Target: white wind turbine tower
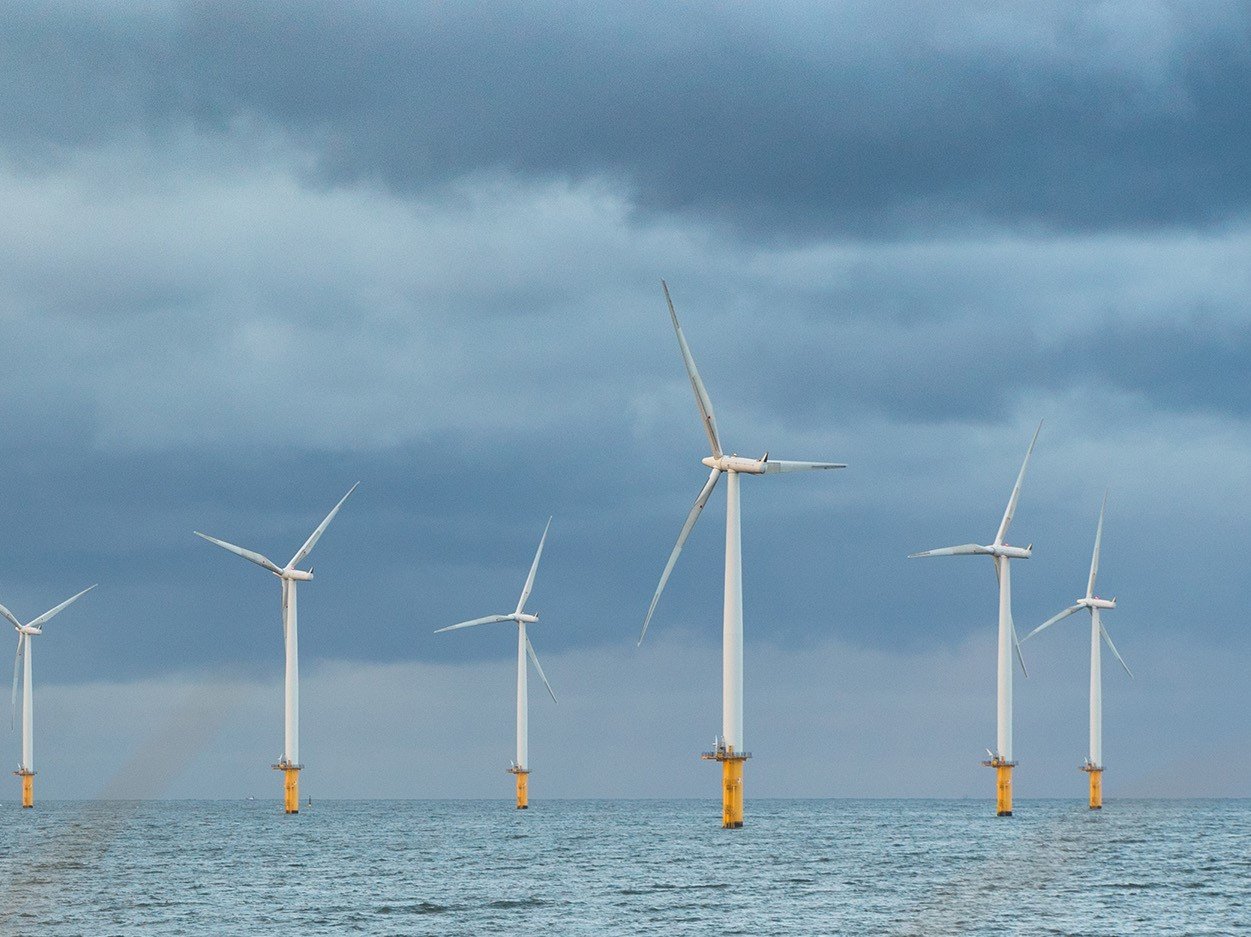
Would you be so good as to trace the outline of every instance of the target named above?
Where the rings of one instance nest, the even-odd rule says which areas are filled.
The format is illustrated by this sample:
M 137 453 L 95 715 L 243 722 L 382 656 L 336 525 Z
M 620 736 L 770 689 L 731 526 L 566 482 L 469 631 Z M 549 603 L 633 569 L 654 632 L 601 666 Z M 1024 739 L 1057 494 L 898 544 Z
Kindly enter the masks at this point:
M 42 625 L 96 586 L 92 585 L 24 625 L 6 608 L 0 604 L 0 614 L 12 624 L 18 633 L 18 641 L 15 662 L 12 699 L 12 711 L 16 714 L 19 674 L 22 680 L 22 758 L 18 770 L 14 773 L 22 779 L 22 808 L 34 807 L 33 788 L 33 778 L 35 773 L 33 751 L 33 696 L 32 673 L 32 636 L 42 634 Z
M 997 769 L 997 812 L 999 816 L 1012 816 L 1012 769 L 1016 763 L 1013 757 L 1013 675 L 1012 655 L 1014 650 L 1024 673 L 1028 676 L 1026 670 L 1012 616 L 1010 565 L 1011 559 L 1028 559 L 1032 553 L 1032 545 L 1023 548 L 1008 545 L 1005 539 L 1016 509 L 1022 485 L 1033 449 L 1042 425 L 1041 420 L 1030 444 L 993 543 L 989 545 L 968 544 L 937 549 L 911 554 L 909 558 L 956 555 L 988 555 L 993 557 L 999 588 L 997 676 L 997 749 L 984 764 Z
M 492 615 L 459 623 L 436 630 L 436 634 L 489 623 L 516 622 L 518 629 L 516 719 L 516 758 L 508 771 L 516 776 L 516 809 L 528 809 L 528 776 L 530 772 L 528 756 L 528 680 L 527 655 L 555 703 L 556 697 L 543 671 L 535 651 L 526 633 L 526 625 L 536 623 L 539 619 L 537 615 L 524 613 L 525 604 L 531 593 L 551 520 L 549 517 L 514 613 L 501 615 Z
M 711 455 L 701 461 L 712 471 L 688 516 L 662 574 L 646 615 L 639 641 L 640 646 L 651 618 L 680 553 L 700 514 L 722 474 L 727 476 L 727 507 L 723 626 L 723 721 L 721 738 L 715 741 L 714 750 L 703 754 L 704 759 L 723 763 L 723 827 L 735 828 L 743 826 L 743 762 L 750 757 L 743 744 L 743 636 L 741 526 L 739 476 L 810 470 L 845 468 L 845 464 L 771 460 L 767 452 L 758 460 L 723 453 L 711 403 L 679 323 L 666 285 L 662 279 L 662 285 L 681 352 L 711 450 Z
M 1071 606 L 1048 620 L 1028 634 L 1025 641 L 1052 625 L 1085 607 L 1091 614 L 1090 710 L 1089 717 L 1089 755 L 1082 769 L 1090 775 L 1089 805 L 1091 809 L 1102 809 L 1101 775 L 1103 770 L 1102 743 L 1101 640 L 1105 642 L 1129 675 L 1133 676 L 1101 622 L 1101 610 L 1116 608 L 1116 599 L 1101 599 L 1093 593 L 1099 564 L 1102 530 L 1107 497 L 1105 493 L 1098 520 L 1086 595 Z
M 303 767 L 299 757 L 299 698 L 297 600 L 297 582 L 313 580 L 313 570 L 304 571 L 296 568 L 307 557 L 343 504 L 358 486 L 358 481 L 349 490 L 314 531 L 285 567 L 279 567 L 265 556 L 196 531 L 196 535 L 269 571 L 281 580 L 284 642 L 285 646 L 284 749 L 282 759 L 272 767 L 284 772 L 284 804 L 287 814 L 299 813 L 299 772 Z

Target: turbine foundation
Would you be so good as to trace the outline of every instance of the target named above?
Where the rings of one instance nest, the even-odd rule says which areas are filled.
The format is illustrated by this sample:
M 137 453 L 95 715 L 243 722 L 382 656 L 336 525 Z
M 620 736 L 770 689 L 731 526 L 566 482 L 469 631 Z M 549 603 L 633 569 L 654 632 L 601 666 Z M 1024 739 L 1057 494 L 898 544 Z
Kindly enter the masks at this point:
M 284 774 L 284 808 L 286 814 L 299 814 L 299 773 L 304 765 L 295 765 L 285 762 L 281 762 L 272 766 L 276 770 L 281 770 Z
M 743 772 L 745 761 L 752 756 L 746 752 L 735 752 L 732 746 L 719 746 L 714 751 L 701 753 L 701 759 L 721 762 L 723 766 L 723 780 L 722 784 L 723 802 L 723 828 L 727 829 L 742 828 L 744 819 Z
M 997 816 L 1003 816 L 1013 816 L 1012 791 L 1012 769 L 1016 766 L 1016 762 L 1007 761 L 1000 756 L 995 756 L 990 760 L 981 762 L 985 766 L 996 768 L 997 778 Z
M 1081 770 L 1089 774 L 1090 789 L 1089 794 L 1089 809 L 1094 810 L 1102 810 L 1102 767 L 1088 763 L 1082 766 Z
M 33 785 L 34 772 L 23 769 L 13 772 L 22 779 L 22 808 L 33 808 L 34 804 Z
M 528 809 L 528 778 L 529 770 L 516 766 L 508 768 L 508 772 L 514 774 L 516 778 L 516 809 L 521 810 Z

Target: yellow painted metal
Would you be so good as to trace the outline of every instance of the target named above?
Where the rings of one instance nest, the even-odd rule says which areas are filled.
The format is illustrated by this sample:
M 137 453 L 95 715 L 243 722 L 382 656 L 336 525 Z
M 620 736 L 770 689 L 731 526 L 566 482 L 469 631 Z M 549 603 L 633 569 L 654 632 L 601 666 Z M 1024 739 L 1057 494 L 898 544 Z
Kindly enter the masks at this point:
M 516 779 L 516 801 L 517 809 L 528 809 L 528 771 L 515 771 Z
M 728 758 L 723 760 L 723 828 L 742 828 L 744 814 L 743 775 L 744 760 L 740 758 Z
M 33 774 L 27 773 L 21 775 L 22 779 L 22 804 L 23 808 L 33 808 L 34 804 L 33 787 Z
M 1013 811 L 1012 796 L 1012 775 L 1013 765 L 1009 763 L 1000 763 L 995 765 L 997 773 L 997 815 L 1002 816 L 1011 816 Z
M 282 769 L 284 774 L 284 797 L 285 813 L 290 814 L 297 814 L 299 810 L 299 768 L 287 766 Z
M 1090 777 L 1090 783 L 1089 806 L 1091 810 L 1102 809 L 1102 787 L 1101 778 L 1103 768 L 1092 768 L 1087 770 Z

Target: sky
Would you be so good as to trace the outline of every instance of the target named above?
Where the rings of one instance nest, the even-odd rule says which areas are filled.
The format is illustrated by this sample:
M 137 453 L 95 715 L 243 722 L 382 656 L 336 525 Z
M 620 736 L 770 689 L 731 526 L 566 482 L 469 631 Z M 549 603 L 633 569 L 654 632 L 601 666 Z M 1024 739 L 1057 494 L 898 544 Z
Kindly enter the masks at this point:
M 904 15 L 876 4 L 599 5 L 11 3 L 0 39 L 0 333 L 6 369 L 0 416 L 0 601 L 26 620 L 93 582 L 101 584 L 36 638 L 36 760 L 45 796 L 277 797 L 283 645 L 275 581 L 191 534 L 198 529 L 285 561 L 353 482 L 362 482 L 310 557 L 317 577 L 300 591 L 303 789 L 321 796 L 510 797 L 516 640 L 505 625 L 435 636 L 436 627 L 513 608 L 545 519 L 555 517 L 533 595 L 531 635 L 560 704 L 531 689 L 532 797 L 717 797 L 716 770 L 696 758 L 719 730 L 724 498 L 718 490 L 687 545 L 641 648 L 634 646 L 659 573 L 705 476 L 706 445 L 659 285 L 666 278 L 730 451 L 849 463 L 845 471 L 744 479 L 747 796 L 990 796 L 982 749 L 994 745 L 996 588 L 990 564 L 975 558 L 906 560 L 915 550 L 992 539 L 1034 426 L 1044 421 L 1010 539 L 1036 548 L 1014 571 L 1015 618 L 1022 633 L 1082 595 L 1100 500 L 1109 491 L 1099 591 L 1119 600 L 1104 620 L 1135 675 L 1105 668 L 1107 796 L 1247 795 L 1251 442 L 1251 13 L 1237 3 L 908 4 Z M 1025 644 L 1030 678 L 1017 680 L 1017 796 L 1084 796 L 1088 630 L 1077 616 Z

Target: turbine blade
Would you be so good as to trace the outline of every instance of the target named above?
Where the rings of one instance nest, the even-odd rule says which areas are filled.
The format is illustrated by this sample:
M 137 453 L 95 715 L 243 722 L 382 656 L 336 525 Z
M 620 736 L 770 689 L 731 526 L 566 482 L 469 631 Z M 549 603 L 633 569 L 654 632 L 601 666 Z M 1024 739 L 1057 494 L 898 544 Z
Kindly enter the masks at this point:
M 1024 640 L 1027 641 L 1032 637 L 1055 623 L 1076 612 L 1083 607 L 1080 605 L 1073 605 L 1049 619 L 1026 635 Z
M 459 623 L 436 630 L 436 634 L 489 623 L 495 623 L 507 621 L 513 621 L 515 617 L 508 615 L 493 615 Z
M 1132 679 L 1133 677 L 1132 673 L 1114 645 L 1106 629 L 1100 621 L 1100 630 L 1102 637 L 1114 655 Z
M 677 318 L 666 283 L 662 278 L 662 285 L 690 382 L 694 391 L 702 422 L 709 440 L 713 456 L 719 457 L 723 455 L 711 402 L 698 372 L 692 355 Z
M 94 583 L 93 585 L 87 588 L 44 613 L 29 623 L 27 627 L 38 628 L 41 626 L 79 598 L 96 587 Z
M 303 559 L 307 557 L 315 545 L 344 503 L 360 484 L 358 480 L 340 500 L 321 523 L 313 532 L 308 539 L 288 564 L 287 569 L 294 569 Z
M 774 473 L 847 468 L 845 464 L 835 463 L 774 460 L 769 460 L 764 463 L 764 470 L 765 474 Z
M 1107 498 L 1106 490 L 1099 516 L 1088 583 L 1087 598 L 1093 597 L 1096 577 L 1100 556 L 1102 530 Z
M 538 674 L 546 687 L 554 702 L 558 701 L 544 673 L 532 644 L 527 635 L 526 642 L 527 651 L 530 659 L 534 665 Z
M 1043 422 L 1040 421 L 1027 452 L 996 536 L 995 545 L 1002 545 L 1011 523 L 1018 503 L 1020 491 L 1033 450 Z
M 207 535 L 198 531 L 193 531 L 197 536 L 226 550 L 244 558 L 276 574 L 281 574 L 282 570 L 270 560 L 262 555 Z
M 937 556 L 960 555 L 992 555 L 991 551 L 982 545 L 974 544 L 961 545 L 941 548 L 910 554 L 908 558 L 919 558 Z
M 1021 648 L 1021 643 L 1018 637 L 1014 621 L 1010 616 L 1010 621 L 1012 637 L 1016 656 L 1021 667 L 1023 674 L 1027 679 L 1029 675 L 1025 664 Z
M 549 517 L 536 552 L 516 609 L 515 614 L 520 615 L 531 592 L 549 528 L 552 518 Z
M 13 624 L 15 628 L 20 628 L 21 625 L 17 618 L 4 606 L 0 604 L 0 614 L 6 619 Z
M 676 544 L 667 562 L 649 607 L 638 643 L 640 647 L 644 638 L 650 621 L 659 599 L 683 547 L 701 512 L 715 487 L 721 471 L 713 468 L 708 479 L 696 500 L 681 530 Z
M 20 668 L 21 664 L 24 645 L 25 635 L 19 632 L 19 637 L 15 661 L 13 680 L 11 707 L 11 729 L 15 727 L 15 721 Z

